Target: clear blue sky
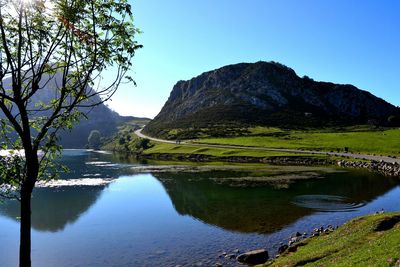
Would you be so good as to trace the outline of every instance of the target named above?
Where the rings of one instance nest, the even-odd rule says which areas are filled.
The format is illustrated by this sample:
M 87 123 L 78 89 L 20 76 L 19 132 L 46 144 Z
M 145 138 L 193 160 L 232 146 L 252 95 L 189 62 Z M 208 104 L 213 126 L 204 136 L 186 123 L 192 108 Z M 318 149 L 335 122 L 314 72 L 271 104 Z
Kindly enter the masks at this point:
M 123 115 L 129 115 L 153 117 L 158 113 L 167 99 L 174 84 L 179 80 L 187 80 L 204 72 L 229 64 L 242 62 L 269 61 L 278 61 L 294 69 L 299 76 L 307 75 L 317 80 L 329 81 L 339 83 L 349 83 L 368 91 L 396 105 L 400 105 L 400 1 L 395 0 L 213 0 L 191 1 L 187 0 L 131 0 L 134 10 L 136 26 L 144 32 L 137 39 L 145 47 L 137 52 L 134 62 L 134 77 L 139 86 L 123 85 L 109 104 L 115 110 Z

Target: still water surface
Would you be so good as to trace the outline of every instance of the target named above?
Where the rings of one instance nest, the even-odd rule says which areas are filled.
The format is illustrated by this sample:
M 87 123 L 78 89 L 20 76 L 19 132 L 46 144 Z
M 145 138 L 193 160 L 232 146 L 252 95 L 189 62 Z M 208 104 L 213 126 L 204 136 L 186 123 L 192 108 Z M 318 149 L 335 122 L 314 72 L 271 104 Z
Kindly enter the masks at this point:
M 239 187 L 229 183 L 220 183 L 224 178 L 246 176 L 245 172 L 211 171 L 199 173 L 183 172 L 136 174 L 131 168 L 140 165 L 114 155 L 79 150 L 64 151 L 63 161 L 72 171 L 61 178 L 66 179 L 91 178 L 117 178 L 109 185 L 53 188 L 39 188 L 34 191 L 32 223 L 32 254 L 33 266 L 176 266 L 213 266 L 217 261 L 227 266 L 235 266 L 235 261 L 217 257 L 223 251 L 230 253 L 237 249 L 244 250 L 266 248 L 271 254 L 275 254 L 280 242 L 286 241 L 293 232 L 310 232 L 313 228 L 329 224 L 338 225 L 354 217 L 384 209 L 388 211 L 399 211 L 400 191 L 399 180 L 364 171 L 346 170 L 321 172 L 322 179 L 299 180 L 290 184 L 269 183 L 256 186 Z M 17 201 L 6 201 L 0 205 L 0 266 L 17 266 L 19 229 L 18 216 L 19 209 Z

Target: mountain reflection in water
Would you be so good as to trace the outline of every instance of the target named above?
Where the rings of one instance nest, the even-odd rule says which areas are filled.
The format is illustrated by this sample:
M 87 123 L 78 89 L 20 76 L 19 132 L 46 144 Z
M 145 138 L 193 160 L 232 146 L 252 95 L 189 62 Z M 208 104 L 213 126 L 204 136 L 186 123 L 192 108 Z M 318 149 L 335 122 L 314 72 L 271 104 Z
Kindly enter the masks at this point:
M 32 204 L 32 228 L 36 230 L 43 231 L 57 232 L 64 229 L 67 224 L 72 224 L 93 205 L 94 205 L 102 192 L 107 186 L 103 185 L 97 186 L 80 186 L 53 188 L 36 188 L 33 193 Z M 115 179 L 122 175 L 132 173 L 130 170 L 132 164 L 139 164 L 136 162 L 130 161 L 128 157 L 120 155 L 83 150 L 64 150 L 61 163 L 68 167 L 70 171 L 61 175 L 61 179 L 78 179 L 85 178 L 108 179 Z M 6 201 L 0 204 L 0 214 L 18 221 L 20 210 L 20 206 L 18 201 Z
M 207 174 L 185 173 L 161 173 L 153 174 L 164 186 L 177 212 L 182 215 L 189 215 L 208 224 L 214 225 L 228 230 L 242 232 L 272 233 L 294 222 L 302 217 L 318 211 L 347 211 L 362 206 L 391 189 L 399 183 L 398 179 L 378 176 L 366 171 L 354 171 L 350 172 L 326 173 L 324 179 L 313 179 L 298 181 L 282 188 L 266 185 L 255 187 L 235 187 L 217 183 L 215 179 L 207 179 Z M 209 173 L 208 177 L 214 177 L 213 173 Z
M 279 230 L 301 218 L 317 211 L 348 211 L 361 207 L 398 184 L 398 180 L 387 177 L 383 179 L 378 175 L 373 175 L 369 172 L 352 170 L 351 172 L 323 173 L 324 179 L 312 179 L 297 181 L 279 188 L 276 183 L 245 187 L 230 186 L 229 184 L 220 184 L 218 179 L 235 176 L 239 178 L 248 174 L 244 171 L 237 172 L 227 171 L 210 171 L 198 173 L 155 173 L 152 175 L 162 183 L 176 211 L 182 215 L 189 215 L 201 221 L 227 230 L 248 233 L 269 233 Z M 32 200 L 32 226 L 35 230 L 56 232 L 64 229 L 67 224 L 74 223 L 77 219 L 94 205 L 106 186 L 85 186 L 81 187 L 43 188 L 35 189 L 34 196 Z M 87 160 L 78 162 L 74 160 L 69 165 L 75 164 L 76 172 L 88 173 L 93 171 L 94 166 L 104 166 L 96 169 L 100 177 L 111 177 L 122 170 L 116 170 L 113 164 L 105 164 L 103 160 L 96 164 L 84 164 Z M 0 206 L 0 214 L 17 220 L 19 216 L 19 203 L 15 201 L 7 201 Z
M 88 187 L 65 187 L 57 189 L 51 188 L 44 188 L 36 189 L 32 201 L 32 228 L 36 230 L 43 231 L 57 232 L 64 229 L 67 224 L 72 224 L 95 203 L 99 196 L 100 196 L 104 186 L 92 186 Z M 15 219 L 19 217 L 19 201 L 8 201 L 1 205 L 0 206 L 0 214 Z

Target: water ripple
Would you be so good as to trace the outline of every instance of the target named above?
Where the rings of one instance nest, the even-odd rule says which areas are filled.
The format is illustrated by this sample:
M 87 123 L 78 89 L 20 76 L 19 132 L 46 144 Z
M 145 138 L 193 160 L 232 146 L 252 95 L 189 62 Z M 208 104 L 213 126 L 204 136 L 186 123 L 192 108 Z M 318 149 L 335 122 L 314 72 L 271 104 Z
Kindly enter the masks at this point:
M 313 209 L 318 211 L 329 212 L 335 211 L 336 212 L 352 211 L 362 207 L 367 204 L 364 202 L 357 203 L 346 197 L 335 195 L 301 195 L 296 197 L 295 197 L 292 203 L 298 206 L 306 208 Z

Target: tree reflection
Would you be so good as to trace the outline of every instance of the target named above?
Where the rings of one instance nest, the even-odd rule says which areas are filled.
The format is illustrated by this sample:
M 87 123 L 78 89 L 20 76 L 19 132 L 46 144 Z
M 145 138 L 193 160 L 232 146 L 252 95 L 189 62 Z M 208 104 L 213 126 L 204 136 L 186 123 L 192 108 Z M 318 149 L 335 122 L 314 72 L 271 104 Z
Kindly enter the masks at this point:
M 88 186 L 86 187 L 66 187 L 57 189 L 49 188 L 39 188 L 34 191 L 32 202 L 32 228 L 36 230 L 55 232 L 63 230 L 68 224 L 72 224 L 89 209 L 96 202 L 105 186 Z M 0 205 L 0 214 L 11 218 L 17 220 L 19 215 L 19 201 L 7 201 Z

